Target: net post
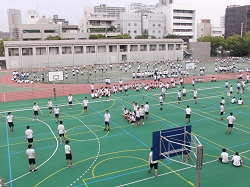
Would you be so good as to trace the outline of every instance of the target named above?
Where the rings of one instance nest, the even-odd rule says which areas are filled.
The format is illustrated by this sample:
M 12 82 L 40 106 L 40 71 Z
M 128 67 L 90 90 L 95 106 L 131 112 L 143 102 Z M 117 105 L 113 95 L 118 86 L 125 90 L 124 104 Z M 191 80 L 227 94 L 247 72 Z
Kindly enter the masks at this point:
M 196 168 L 197 172 L 196 179 L 196 187 L 200 187 L 200 183 L 201 173 L 203 158 L 203 145 L 199 145 L 198 147 L 197 145 L 197 157 Z
M 56 84 L 55 86 L 56 80 L 54 80 L 53 93 L 54 97 L 54 101 L 56 101 Z

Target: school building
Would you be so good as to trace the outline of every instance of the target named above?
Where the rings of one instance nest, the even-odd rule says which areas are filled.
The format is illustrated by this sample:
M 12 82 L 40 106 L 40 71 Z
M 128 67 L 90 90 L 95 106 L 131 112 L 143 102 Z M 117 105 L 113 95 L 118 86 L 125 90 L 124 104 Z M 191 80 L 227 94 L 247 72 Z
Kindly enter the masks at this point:
M 143 62 L 147 61 L 156 61 L 160 59 L 173 60 L 183 60 L 183 39 L 104 39 L 102 40 L 62 40 L 28 41 L 8 41 L 4 42 L 5 52 L 6 68 L 9 69 L 33 67 L 41 68 L 42 67 L 56 67 L 86 65 L 93 63 L 104 64 L 112 64 L 131 61 L 136 61 L 138 60 Z

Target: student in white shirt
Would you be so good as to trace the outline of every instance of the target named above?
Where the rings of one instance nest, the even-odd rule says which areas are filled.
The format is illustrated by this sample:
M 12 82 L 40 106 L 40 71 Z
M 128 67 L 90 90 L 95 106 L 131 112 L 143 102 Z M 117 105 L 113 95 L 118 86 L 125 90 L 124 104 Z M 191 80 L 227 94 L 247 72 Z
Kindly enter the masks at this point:
M 68 99 L 68 109 L 72 109 L 73 97 L 71 94 L 69 94 Z
M 221 155 L 218 157 L 219 161 L 225 164 L 229 163 L 229 156 L 227 152 L 226 153 L 226 148 L 223 148 L 222 151 Z
M 244 102 L 241 97 L 238 101 L 238 105 L 244 105 Z
M 59 121 L 59 118 L 60 110 L 56 104 L 56 107 L 54 109 L 54 114 L 56 119 L 56 123 L 60 122 Z
M 14 129 L 13 116 L 11 112 L 8 112 L 8 116 L 6 118 L 7 121 L 10 129 L 10 133 L 11 133 L 15 130 Z
M 236 98 L 234 96 L 231 101 L 232 104 L 236 104 Z
M 66 145 L 64 146 L 65 150 L 66 158 L 66 166 L 69 167 L 74 167 L 72 159 L 73 158 L 73 154 L 71 148 L 69 144 L 69 142 L 71 141 L 67 140 L 65 142 Z M 68 165 L 68 160 L 70 160 L 70 165 Z
M 105 126 L 104 131 L 110 131 L 110 123 L 111 115 L 110 115 L 108 110 L 106 110 L 106 112 L 104 116 L 104 118 Z
M 48 100 L 48 106 L 50 114 L 52 114 L 52 109 L 53 105 L 51 100 L 49 98 Z
M 233 165 L 233 166 L 238 167 L 239 167 L 243 164 L 242 163 L 241 157 L 240 157 L 238 152 L 235 152 L 235 153 L 231 161 Z
M 28 158 L 29 166 L 29 171 L 32 172 L 32 164 L 33 166 L 34 172 L 37 172 L 36 165 L 36 160 L 37 156 L 32 146 L 32 144 L 29 144 L 28 147 L 27 151 L 26 149 L 26 154 Z
M 63 137 L 65 142 L 65 128 L 63 124 L 63 121 L 60 121 L 60 125 L 59 123 L 57 130 L 58 128 L 58 132 L 60 139 L 60 144 L 62 144 L 62 139 Z
M 224 104 L 221 103 L 220 106 L 220 112 L 221 120 L 224 120 L 224 117 L 223 116 L 225 112 Z
M 33 107 L 34 115 L 33 122 L 34 120 L 34 119 L 38 119 L 38 113 L 39 107 L 35 102 Z
M 85 99 L 84 98 L 83 103 L 84 113 L 87 114 L 88 106 L 88 100 L 86 96 Z
M 226 129 L 225 135 L 226 133 L 227 135 L 228 131 L 229 129 L 229 134 L 233 133 L 232 132 L 233 125 L 236 120 L 236 118 L 234 117 L 232 112 L 230 112 L 230 116 L 227 117 L 228 125 Z
M 189 106 L 190 105 L 187 105 L 186 112 L 186 123 L 188 124 L 190 121 L 191 114 L 191 110 Z
M 194 98 L 195 104 L 198 104 L 197 99 L 198 92 L 195 88 L 194 91 Z
M 144 107 L 145 111 L 145 118 L 148 119 L 149 111 L 149 106 L 147 101 Z
M 154 167 L 155 173 L 154 177 L 155 176 L 156 178 L 158 175 L 158 162 L 156 159 L 154 162 L 153 155 L 153 148 L 152 146 L 151 151 L 149 155 L 149 160 L 148 161 L 150 165 L 150 170 L 149 168 L 148 172 L 151 173 L 153 167 Z
M 163 104 L 163 98 L 161 94 L 159 98 L 160 106 L 160 110 L 164 109 L 162 108 Z
M 25 131 L 25 139 L 28 140 L 29 145 L 31 143 L 33 143 L 33 132 L 30 128 L 30 126 L 25 127 L 28 129 Z

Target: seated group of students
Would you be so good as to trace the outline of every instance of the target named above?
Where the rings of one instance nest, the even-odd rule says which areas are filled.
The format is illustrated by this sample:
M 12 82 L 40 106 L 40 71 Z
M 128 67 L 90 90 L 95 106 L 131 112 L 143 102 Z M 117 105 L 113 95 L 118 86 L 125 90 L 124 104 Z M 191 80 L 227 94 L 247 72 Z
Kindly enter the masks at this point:
M 237 101 L 235 97 L 233 97 L 231 101 L 232 104 L 236 104 L 237 103 L 239 105 L 244 105 L 245 104 L 243 100 L 242 99 L 241 97 L 238 101 Z
M 235 153 L 231 160 L 232 165 L 236 167 L 240 167 L 243 163 L 241 157 L 240 157 L 238 152 L 235 152 Z M 220 161 L 225 164 L 229 163 L 230 162 L 228 153 L 226 152 L 226 148 L 223 148 L 222 151 L 221 155 L 218 157 L 219 161 Z
M 133 125 L 136 123 L 137 126 L 140 126 L 141 120 L 143 125 L 144 123 L 144 118 L 148 119 L 149 110 L 149 106 L 147 101 L 145 105 L 145 107 L 142 103 L 141 107 L 135 102 L 133 102 L 133 109 L 134 111 L 130 110 L 132 109 L 126 110 L 128 109 L 123 107 L 123 112 L 122 116 L 125 117 L 123 118 Z

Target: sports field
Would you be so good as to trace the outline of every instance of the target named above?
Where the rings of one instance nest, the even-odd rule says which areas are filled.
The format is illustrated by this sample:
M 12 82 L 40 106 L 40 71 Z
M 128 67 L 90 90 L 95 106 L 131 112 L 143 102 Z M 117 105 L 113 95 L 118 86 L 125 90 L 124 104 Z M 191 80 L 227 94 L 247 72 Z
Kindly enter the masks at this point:
M 129 97 L 121 93 L 112 95 L 110 101 L 106 101 L 105 98 L 92 100 L 88 95 L 73 95 L 73 109 L 68 111 L 67 97 L 58 97 L 56 101 L 53 101 L 53 105 L 58 105 L 61 111 L 60 118 L 64 123 L 73 153 L 74 168 L 66 168 L 64 146 L 60 144 L 54 116 L 49 114 L 47 106 L 47 98 L 4 103 L 0 103 L 0 121 L 1 141 L 0 150 L 1 154 L 0 159 L 1 170 L 0 175 L 10 187 L 24 187 L 87 186 L 91 187 L 122 186 L 136 186 L 140 187 L 159 186 L 188 187 L 196 185 L 196 177 L 195 160 L 191 157 L 190 164 L 180 164 L 167 159 L 159 162 L 159 176 L 154 178 L 154 173 L 149 174 L 148 156 L 152 145 L 152 132 L 177 127 L 185 126 L 185 106 L 190 105 L 192 112 L 191 121 L 192 131 L 198 138 L 204 147 L 203 167 L 201 177 L 201 187 L 208 187 L 212 186 L 219 187 L 223 186 L 232 187 L 238 186 L 243 187 L 249 187 L 250 181 L 249 175 L 250 171 L 250 145 L 249 108 L 250 92 L 247 88 L 243 94 L 232 93 L 238 100 L 241 96 L 246 104 L 242 105 L 230 104 L 231 97 L 227 97 L 223 81 L 218 82 L 198 83 L 194 86 L 198 91 L 198 104 L 194 104 L 192 87 L 187 83 L 187 98 L 178 105 L 177 100 L 177 92 L 180 88 L 174 88 L 167 90 L 166 98 L 163 105 L 163 110 L 159 110 L 159 96 L 161 91 L 157 89 L 150 92 L 129 90 Z M 149 118 L 139 127 L 130 124 L 122 118 L 122 105 L 131 110 L 133 100 L 139 104 L 149 102 L 150 110 Z M 37 161 L 38 172 L 29 173 L 28 162 L 25 153 L 27 146 L 27 142 L 24 138 L 24 132 L 29 124 L 34 132 L 34 148 L 38 157 Z M 230 164 L 221 164 L 217 159 L 223 147 L 227 148 L 227 152 L 232 156 L 236 151 L 240 153 L 243 163 L 242 167 L 236 168 Z M 226 109 L 225 119 L 231 111 L 237 119 L 231 134 L 224 134 L 227 124 L 226 120 L 220 120 L 219 109 L 222 95 L 226 99 L 225 111 Z M 7 112 L 13 112 L 15 126 L 14 132 L 10 134 L 5 118 Z M 106 109 L 110 110 L 111 118 L 110 131 L 104 131 L 104 114 Z M 34 102 L 37 102 L 40 108 L 39 115 L 39 120 L 32 121 L 33 115 L 32 107 Z M 89 97 L 89 107 L 88 114 L 83 114 L 82 102 L 85 96 Z M 229 80 L 229 84 L 236 86 L 236 80 Z

